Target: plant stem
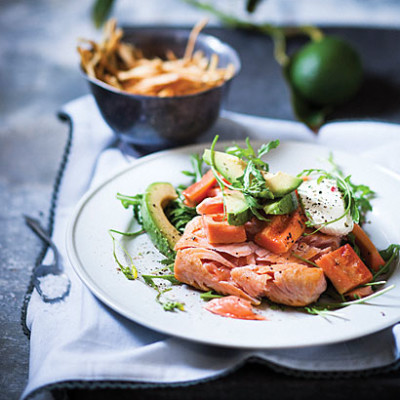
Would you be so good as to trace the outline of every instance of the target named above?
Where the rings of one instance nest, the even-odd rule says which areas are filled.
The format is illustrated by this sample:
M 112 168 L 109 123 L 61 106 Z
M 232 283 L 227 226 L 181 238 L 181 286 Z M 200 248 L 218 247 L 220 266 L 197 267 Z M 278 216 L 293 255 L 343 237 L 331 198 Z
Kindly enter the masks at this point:
M 279 27 L 267 23 L 261 24 L 257 24 L 245 21 L 225 13 L 215 7 L 211 4 L 195 0 L 182 0 L 185 2 L 197 8 L 208 12 L 216 17 L 224 24 L 231 27 L 256 31 L 270 36 L 274 44 L 274 58 L 282 67 L 286 67 L 289 63 L 290 59 L 286 52 L 286 39 L 293 36 L 304 35 L 308 36 L 313 41 L 320 41 L 324 36 L 321 30 L 313 26 L 285 27 Z

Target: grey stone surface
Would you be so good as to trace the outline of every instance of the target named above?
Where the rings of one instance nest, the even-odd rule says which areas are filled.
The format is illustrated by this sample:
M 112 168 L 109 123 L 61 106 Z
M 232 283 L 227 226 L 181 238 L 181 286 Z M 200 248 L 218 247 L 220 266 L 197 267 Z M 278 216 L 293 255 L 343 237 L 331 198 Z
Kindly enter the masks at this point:
M 27 379 L 29 344 L 20 327 L 20 309 L 34 261 L 42 245 L 23 224 L 22 213 L 40 217 L 46 223 L 52 187 L 67 134 L 67 127 L 56 120 L 56 111 L 66 102 L 86 93 L 87 89 L 78 72 L 75 50 L 77 36 L 98 37 L 89 20 L 90 1 L 23 0 L 0 0 L 0 245 L 0 399 L 19 398 Z M 278 67 L 271 57 L 272 47 L 270 40 L 248 32 L 235 32 L 210 29 L 209 32 L 216 34 L 239 49 L 243 64 L 242 74 L 233 85 L 227 109 L 277 118 L 293 119 L 288 92 Z M 334 30 L 346 36 L 360 49 L 368 71 L 368 82 L 361 94 L 351 105 L 338 111 L 332 118 L 372 118 L 400 122 L 400 108 L 399 95 L 400 77 L 397 72 L 400 61 L 400 31 L 369 31 L 353 29 Z M 126 17 L 127 2 L 123 2 L 119 12 L 123 22 L 141 22 Z M 191 13 L 191 19 L 199 14 Z M 168 22 L 165 17 L 161 22 Z

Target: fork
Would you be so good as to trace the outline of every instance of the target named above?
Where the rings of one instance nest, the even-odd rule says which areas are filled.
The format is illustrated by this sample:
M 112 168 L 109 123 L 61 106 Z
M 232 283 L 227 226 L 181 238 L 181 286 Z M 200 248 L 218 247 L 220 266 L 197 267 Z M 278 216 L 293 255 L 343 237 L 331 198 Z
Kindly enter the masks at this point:
M 44 264 L 42 263 L 36 266 L 33 271 L 33 284 L 44 302 L 54 303 L 63 300 L 70 292 L 71 283 L 67 275 L 63 271 L 59 252 L 56 246 L 38 220 L 24 214 L 25 221 L 26 223 L 36 235 L 46 243 L 53 252 L 53 262 L 49 264 Z

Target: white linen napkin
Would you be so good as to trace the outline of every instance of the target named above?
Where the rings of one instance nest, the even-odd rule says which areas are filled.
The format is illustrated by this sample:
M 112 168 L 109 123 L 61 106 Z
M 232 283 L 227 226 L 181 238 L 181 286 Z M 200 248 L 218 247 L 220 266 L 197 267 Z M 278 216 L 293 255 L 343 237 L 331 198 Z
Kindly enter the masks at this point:
M 102 119 L 91 96 L 86 96 L 65 105 L 63 112 L 70 116 L 73 122 L 73 135 L 68 161 L 58 195 L 55 223 L 52 237 L 62 255 L 65 269 L 72 282 L 70 295 L 59 304 L 44 303 L 34 289 L 28 306 L 26 323 L 31 332 L 29 380 L 22 399 L 47 385 L 69 381 L 123 381 L 162 384 L 180 384 L 200 381 L 212 378 L 234 369 L 248 359 L 256 357 L 267 362 L 273 367 L 287 368 L 284 372 L 313 371 L 321 372 L 369 370 L 393 364 L 400 356 L 400 325 L 363 338 L 340 344 L 288 350 L 257 351 L 217 348 L 166 336 L 143 327 L 119 315 L 97 300 L 78 278 L 67 260 L 64 241 L 68 220 L 78 200 L 92 185 L 96 185 L 132 160 L 117 150 L 108 147 L 114 136 Z M 224 112 L 214 128 L 202 141 L 210 140 L 217 131 L 223 139 L 242 139 L 248 136 L 254 139 L 270 140 L 275 139 L 317 142 L 335 149 L 352 150 L 399 172 L 400 126 L 389 124 L 369 122 L 332 123 L 323 128 L 318 137 L 296 122 L 273 120 L 228 112 Z

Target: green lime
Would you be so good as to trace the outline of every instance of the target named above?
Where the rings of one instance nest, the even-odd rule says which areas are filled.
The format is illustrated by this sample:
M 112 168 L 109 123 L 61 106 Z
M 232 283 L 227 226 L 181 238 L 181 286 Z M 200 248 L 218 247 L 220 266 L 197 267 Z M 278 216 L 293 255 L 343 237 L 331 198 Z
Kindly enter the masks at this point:
M 319 41 L 315 41 L 308 44 L 301 48 L 292 58 L 289 71 L 290 80 L 295 89 L 305 98 L 311 102 L 320 105 L 334 105 L 343 103 L 353 97 L 361 86 L 363 75 L 361 61 L 357 52 L 346 42 L 336 37 L 326 36 Z

